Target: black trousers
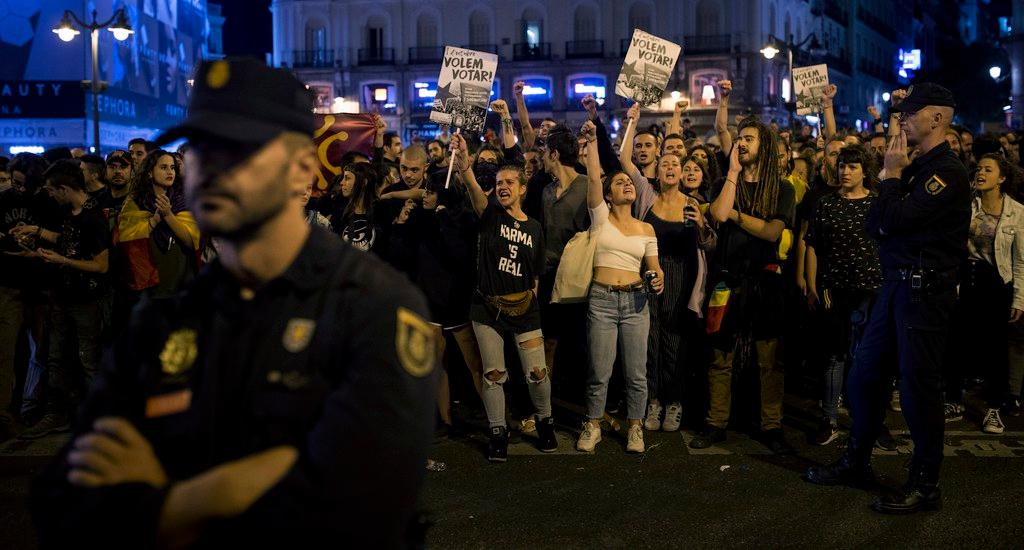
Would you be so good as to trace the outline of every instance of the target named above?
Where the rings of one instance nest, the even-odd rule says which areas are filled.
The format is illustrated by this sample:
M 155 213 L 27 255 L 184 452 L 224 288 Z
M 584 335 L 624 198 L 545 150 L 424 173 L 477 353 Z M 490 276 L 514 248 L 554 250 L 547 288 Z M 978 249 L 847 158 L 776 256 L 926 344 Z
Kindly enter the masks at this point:
M 854 441 L 851 447 L 865 454 L 854 458 L 866 463 L 884 420 L 884 404 L 889 397 L 889 379 L 884 369 L 886 356 L 895 350 L 900 372 L 901 406 L 914 443 L 912 466 L 929 478 L 937 479 L 943 455 L 944 428 L 942 358 L 956 296 L 956 288 L 948 284 L 945 288 L 923 291 L 919 301 L 913 300 L 909 281 L 887 281 L 882 286 L 856 354 L 847 384 L 853 423 L 851 435 Z

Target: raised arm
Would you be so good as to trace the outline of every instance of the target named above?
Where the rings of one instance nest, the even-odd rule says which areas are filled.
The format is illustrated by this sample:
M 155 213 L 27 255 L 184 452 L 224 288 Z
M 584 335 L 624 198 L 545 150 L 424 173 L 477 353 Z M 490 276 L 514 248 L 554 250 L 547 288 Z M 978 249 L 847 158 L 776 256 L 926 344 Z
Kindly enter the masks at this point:
M 627 125 L 622 137 L 622 145 L 619 156 L 619 160 L 623 170 L 629 176 L 634 179 L 641 173 L 632 161 L 633 147 L 633 140 L 639 121 L 640 107 L 639 103 L 634 103 L 627 112 Z M 629 120 L 633 120 L 632 124 L 628 123 Z
M 732 85 L 730 80 L 722 80 L 718 82 L 720 96 L 718 108 L 716 112 L 715 125 L 716 134 L 718 135 L 720 145 L 723 151 L 730 151 L 732 148 L 732 137 L 728 129 L 728 115 L 729 99 L 732 89 Z
M 498 99 L 491 103 L 491 110 L 499 116 L 501 123 L 501 136 L 503 147 L 505 150 L 513 148 L 517 142 L 508 106 L 504 100 Z
M 719 195 L 713 200 L 709 209 L 714 220 L 719 223 L 723 223 L 730 220 L 736 212 L 734 209 L 736 194 L 736 188 L 740 174 L 741 168 L 738 155 L 738 149 L 733 147 L 729 155 L 729 167 L 725 181 Z
M 513 86 L 513 92 L 516 105 L 517 117 L 520 123 L 523 145 L 527 149 L 531 148 L 535 145 L 536 134 L 531 124 L 523 93 L 525 83 L 521 81 L 517 81 Z
M 593 209 L 597 208 L 604 200 L 603 193 L 603 184 L 601 174 L 601 169 L 595 133 L 596 129 L 594 123 L 588 120 L 584 124 L 581 131 L 587 142 L 586 169 L 587 169 L 588 185 L 587 200 L 588 208 Z
M 381 115 L 374 113 L 373 118 L 375 129 L 374 148 L 378 150 L 382 149 L 384 145 L 384 134 L 386 133 L 387 127 L 386 123 Z
M 456 134 L 452 136 L 451 143 L 452 153 L 454 156 L 454 162 L 461 175 L 468 192 L 468 195 L 474 210 L 479 217 L 486 210 L 488 203 L 488 197 L 475 178 L 468 156 L 468 148 L 464 137 L 460 134 Z
M 881 134 L 885 132 L 883 121 L 881 117 L 880 113 L 876 106 L 870 104 L 867 108 L 868 113 L 872 120 L 873 132 L 877 134 Z
M 666 135 L 678 134 L 682 134 L 681 125 L 681 120 L 682 114 L 688 107 L 688 100 L 680 100 L 675 103 L 673 114 L 668 124 L 666 131 Z
M 824 126 L 823 131 L 826 141 L 836 135 L 837 128 L 834 113 L 833 104 L 833 100 L 837 92 L 837 86 L 834 84 L 829 84 L 823 91 L 823 95 L 822 100 L 823 108 Z

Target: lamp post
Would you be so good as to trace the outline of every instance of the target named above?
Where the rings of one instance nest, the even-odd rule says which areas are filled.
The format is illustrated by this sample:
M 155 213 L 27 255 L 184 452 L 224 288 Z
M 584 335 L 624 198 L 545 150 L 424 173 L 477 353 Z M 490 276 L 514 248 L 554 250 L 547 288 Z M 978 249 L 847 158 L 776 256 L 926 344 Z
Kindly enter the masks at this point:
M 120 8 L 107 20 L 103 22 L 98 22 L 96 9 L 92 11 L 92 19 L 91 23 L 85 23 L 69 10 L 65 11 L 60 23 L 51 30 L 64 42 L 70 42 L 80 33 L 79 28 L 90 31 L 91 37 L 92 66 L 91 80 L 82 81 L 82 86 L 91 90 L 92 96 L 93 126 L 93 136 L 95 153 L 100 154 L 100 139 L 98 95 L 107 89 L 107 83 L 100 80 L 99 69 L 99 31 L 103 29 L 109 29 L 117 41 L 124 41 L 134 32 L 129 22 L 124 8 Z
M 791 39 L 785 43 L 780 43 L 774 36 L 769 36 L 769 43 L 759 51 L 767 60 L 772 60 L 784 48 L 787 54 L 788 70 L 788 74 L 790 82 L 790 97 L 792 98 L 794 94 L 793 73 L 793 51 L 801 48 L 809 43 L 809 54 L 816 56 L 824 55 L 827 51 L 820 43 L 815 33 L 812 32 L 799 43 L 793 43 Z

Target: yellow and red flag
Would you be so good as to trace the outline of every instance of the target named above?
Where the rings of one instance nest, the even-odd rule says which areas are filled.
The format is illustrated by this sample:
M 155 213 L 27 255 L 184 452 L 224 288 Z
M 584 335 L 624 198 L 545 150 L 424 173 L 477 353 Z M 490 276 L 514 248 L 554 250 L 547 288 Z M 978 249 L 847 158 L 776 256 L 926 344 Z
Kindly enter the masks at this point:
M 316 129 L 314 136 L 314 141 L 321 166 L 313 192 L 317 196 L 327 191 L 332 181 L 341 172 L 340 163 L 342 156 L 351 151 L 357 151 L 368 155 L 372 152 L 376 128 L 371 114 L 315 114 Z

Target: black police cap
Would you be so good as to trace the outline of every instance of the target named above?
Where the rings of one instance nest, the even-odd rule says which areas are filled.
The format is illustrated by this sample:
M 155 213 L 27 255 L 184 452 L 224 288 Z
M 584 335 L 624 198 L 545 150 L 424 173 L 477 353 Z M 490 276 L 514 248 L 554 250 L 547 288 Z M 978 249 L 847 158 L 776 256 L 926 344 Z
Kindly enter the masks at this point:
M 273 139 L 283 132 L 290 131 L 310 135 L 314 132 L 313 95 L 290 71 L 268 67 L 257 59 L 243 58 L 226 58 L 213 61 L 204 61 L 197 70 L 192 90 L 186 119 L 176 126 L 167 130 L 157 138 L 156 143 L 162 145 L 180 139 L 204 135 L 241 142 L 264 143 Z
M 928 82 L 911 85 L 907 90 L 907 97 L 903 99 L 900 103 L 891 108 L 891 112 L 906 112 L 911 113 L 916 112 L 925 107 L 930 106 L 934 106 L 957 107 L 952 92 L 946 88 L 940 85 Z

